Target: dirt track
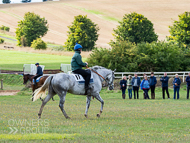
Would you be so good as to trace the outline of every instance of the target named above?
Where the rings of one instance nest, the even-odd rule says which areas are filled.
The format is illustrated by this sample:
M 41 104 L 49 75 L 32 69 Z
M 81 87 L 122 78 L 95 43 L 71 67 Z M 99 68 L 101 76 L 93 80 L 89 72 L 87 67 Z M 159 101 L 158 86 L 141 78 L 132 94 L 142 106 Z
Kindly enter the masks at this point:
M 99 34 L 100 34 L 99 39 L 97 42 L 97 46 L 108 47 L 108 42 L 110 42 L 110 39 L 113 39 L 112 33 L 114 27 L 115 29 L 118 23 L 115 19 L 121 20 L 124 14 L 134 12 L 140 13 L 144 15 L 153 22 L 156 32 L 159 36 L 159 40 L 164 40 L 165 36 L 169 34 L 168 30 L 169 30 L 168 26 L 172 24 L 173 20 L 178 20 L 178 15 L 186 11 L 189 11 L 190 5 L 189 0 L 127 0 L 95 0 L 63 0 L 59 2 L 34 3 L 28 4 L 14 4 L 0 5 L 0 25 L 5 25 L 11 27 L 11 32 L 14 32 L 19 20 L 23 18 L 25 12 L 31 11 L 36 13 L 44 17 L 48 20 L 49 26 L 49 32 L 44 38 L 45 41 L 54 42 L 59 44 L 63 44 L 66 40 L 67 36 L 68 27 L 71 23 L 76 15 L 82 14 L 83 15 L 87 15 L 93 21 L 99 25 L 100 29 Z M 115 20 L 109 20 L 113 18 Z
M 0 90 L 0 96 L 4 96 L 15 95 L 20 91 L 18 90 Z

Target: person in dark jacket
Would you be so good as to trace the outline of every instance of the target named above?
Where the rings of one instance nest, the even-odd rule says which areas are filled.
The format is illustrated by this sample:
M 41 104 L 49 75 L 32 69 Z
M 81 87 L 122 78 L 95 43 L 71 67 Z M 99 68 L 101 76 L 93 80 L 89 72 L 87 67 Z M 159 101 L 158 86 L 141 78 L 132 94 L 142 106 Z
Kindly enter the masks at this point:
M 189 99 L 189 95 L 190 85 L 190 72 L 186 78 L 187 86 L 187 99 Z
M 85 80 L 85 90 L 87 94 L 87 91 L 91 89 L 91 87 L 89 87 L 90 77 L 91 77 L 91 73 L 87 72 L 86 70 L 82 69 L 82 67 L 86 67 L 88 64 L 87 62 L 83 63 L 85 62 L 82 62 L 82 58 L 80 54 L 81 54 L 82 48 L 82 46 L 81 45 L 76 43 L 76 46 L 75 44 L 74 49 L 75 53 L 72 58 L 71 63 L 72 72 L 74 72 L 74 73 L 82 75 Z
M 178 78 L 178 74 L 176 74 L 174 80 L 173 81 L 174 95 L 173 99 L 176 99 L 176 91 L 177 93 L 177 99 L 179 99 L 179 93 L 181 81 L 179 77 Z
M 126 89 L 126 85 L 127 81 L 126 80 L 126 76 L 124 76 L 122 80 L 120 82 L 120 88 L 122 91 L 122 98 L 125 99 L 126 94 L 125 93 Z
M 39 65 L 39 63 L 34 64 L 37 66 L 37 72 L 33 79 L 34 79 L 34 83 L 32 84 L 36 85 L 36 79 L 41 76 L 43 75 L 43 73 L 42 69 Z
M 149 80 L 150 84 L 151 94 L 151 99 L 155 99 L 155 85 L 157 84 L 157 80 L 155 76 L 154 77 L 154 72 L 151 72 L 151 75 Z
M 162 83 L 162 91 L 163 99 L 165 99 L 165 90 L 166 92 L 169 100 L 170 98 L 170 96 L 168 90 L 168 84 L 169 76 L 168 78 L 167 73 L 164 73 L 164 75 L 160 80 Z
M 139 88 L 141 81 L 140 77 L 137 76 L 137 74 L 134 74 L 134 77 L 132 79 L 132 85 L 134 93 L 134 99 L 136 99 L 136 92 L 137 94 L 137 99 L 139 99 L 139 93 L 138 95 Z
M 150 83 L 147 77 L 147 75 L 144 75 L 144 79 L 142 81 L 140 85 L 142 91 L 143 90 L 145 94 L 144 100 L 145 99 L 150 99 L 148 93 L 148 92 L 150 88 Z

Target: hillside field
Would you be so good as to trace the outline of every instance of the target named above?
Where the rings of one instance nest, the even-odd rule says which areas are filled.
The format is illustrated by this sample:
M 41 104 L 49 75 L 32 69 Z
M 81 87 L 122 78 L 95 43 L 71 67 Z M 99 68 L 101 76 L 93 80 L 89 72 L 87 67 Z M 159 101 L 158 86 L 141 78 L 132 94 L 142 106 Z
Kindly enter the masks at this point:
M 43 39 L 47 42 L 51 42 L 63 45 L 67 38 L 68 27 L 72 22 L 74 20 L 74 16 L 80 15 L 86 15 L 94 22 L 100 27 L 99 35 L 99 39 L 96 43 L 98 47 L 109 47 L 108 42 L 113 39 L 112 32 L 113 34 L 113 29 L 117 27 L 119 19 L 120 21 L 124 15 L 132 12 L 136 12 L 142 14 L 154 23 L 155 32 L 159 35 L 159 40 L 164 40 L 167 35 L 169 35 L 169 30 L 168 26 L 172 25 L 173 21 L 178 19 L 178 15 L 186 11 L 189 11 L 190 5 L 189 0 L 116 0 L 118 1 L 112 0 L 60 0 L 62 1 L 38 3 L 34 3 L 12 4 L 0 5 L 0 25 L 5 25 L 11 27 L 10 32 L 14 33 L 16 28 L 18 24 L 18 21 L 22 20 L 25 13 L 29 11 L 38 14 L 42 17 L 45 17 L 48 21 L 49 26 L 49 30 L 47 34 Z
M 60 69 L 60 67 L 61 63 L 66 64 L 70 64 L 71 58 L 73 57 L 69 56 L 61 56 L 57 55 L 43 54 L 34 53 L 19 51 L 18 51 L 0 50 L 0 69 L 3 70 L 11 70 L 22 71 L 23 69 L 23 64 L 34 64 L 38 62 L 42 65 L 45 65 L 45 69 Z M 86 60 L 86 58 L 83 58 L 83 60 Z

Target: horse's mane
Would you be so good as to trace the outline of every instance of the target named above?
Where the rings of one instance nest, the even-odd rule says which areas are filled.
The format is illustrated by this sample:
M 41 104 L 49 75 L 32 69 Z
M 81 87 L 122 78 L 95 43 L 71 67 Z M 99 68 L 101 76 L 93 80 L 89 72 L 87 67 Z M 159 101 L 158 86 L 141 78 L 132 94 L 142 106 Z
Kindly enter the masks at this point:
M 93 66 L 91 69 L 95 70 L 102 69 L 107 69 L 105 67 L 99 66 L 95 65 L 97 66 Z

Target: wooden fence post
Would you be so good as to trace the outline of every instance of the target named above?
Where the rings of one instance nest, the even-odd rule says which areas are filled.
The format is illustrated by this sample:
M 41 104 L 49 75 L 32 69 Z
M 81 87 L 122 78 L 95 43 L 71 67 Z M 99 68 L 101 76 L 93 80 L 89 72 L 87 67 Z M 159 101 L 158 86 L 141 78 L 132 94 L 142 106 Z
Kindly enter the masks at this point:
M 1 79 L 1 88 L 3 91 L 3 79 Z

